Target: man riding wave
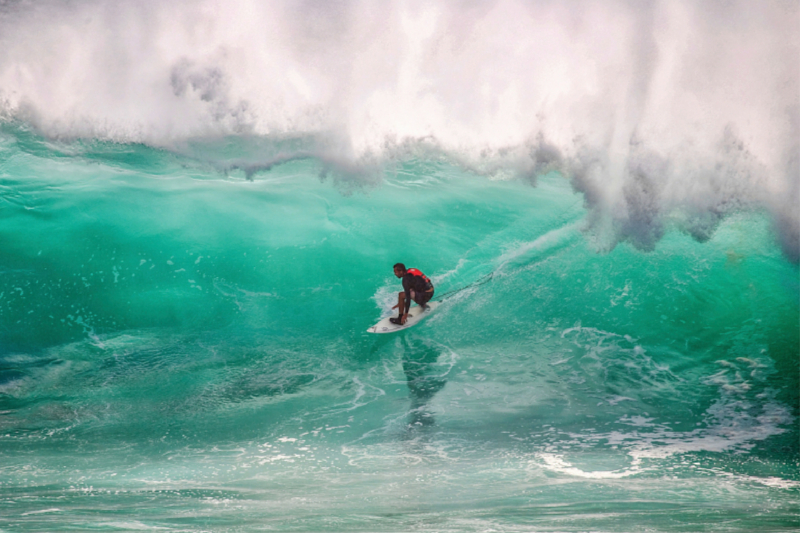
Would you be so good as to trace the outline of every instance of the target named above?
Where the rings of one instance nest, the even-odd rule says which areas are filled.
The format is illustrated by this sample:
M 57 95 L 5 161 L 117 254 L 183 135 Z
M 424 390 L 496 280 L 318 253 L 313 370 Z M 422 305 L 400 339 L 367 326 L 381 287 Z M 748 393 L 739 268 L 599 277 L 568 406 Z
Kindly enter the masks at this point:
M 413 268 L 407 269 L 403 263 L 398 263 L 393 266 L 395 276 L 402 279 L 402 283 L 404 291 L 399 293 L 398 298 L 398 304 L 392 308 L 399 308 L 399 316 L 390 318 L 390 322 L 400 325 L 405 324 L 408 316 L 410 305 L 412 300 L 425 309 L 428 301 L 430 301 L 434 293 L 434 288 L 429 278 L 417 269 Z

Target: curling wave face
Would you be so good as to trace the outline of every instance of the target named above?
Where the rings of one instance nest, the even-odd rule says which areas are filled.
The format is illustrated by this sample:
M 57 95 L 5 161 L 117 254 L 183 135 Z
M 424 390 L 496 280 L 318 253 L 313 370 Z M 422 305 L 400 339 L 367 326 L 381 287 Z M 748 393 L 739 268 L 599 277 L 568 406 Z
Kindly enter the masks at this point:
M 539 176 L 535 188 L 523 180 L 493 180 L 465 171 L 458 160 L 410 158 L 371 172 L 369 180 L 330 160 L 303 155 L 318 139 L 238 136 L 185 144 L 181 152 L 99 141 L 53 142 L 14 122 L 0 134 L 0 216 L 0 464 L 0 527 L 56 530 L 61 527 L 124 529 L 242 530 L 269 522 L 305 530 L 517 530 L 543 529 L 629 531 L 632 523 L 655 531 L 715 527 L 720 511 L 728 515 L 723 530 L 785 529 L 796 521 L 798 416 L 798 269 L 779 250 L 767 212 L 744 211 L 728 214 L 702 243 L 676 225 L 668 227 L 655 249 L 646 253 L 626 243 L 599 255 L 583 231 L 590 213 L 567 179 L 555 172 Z M 424 323 L 395 336 L 371 336 L 364 329 L 391 311 L 399 286 L 390 269 L 398 260 L 425 270 L 446 300 Z M 266 153 L 286 153 L 289 145 L 296 155 L 256 169 L 250 164 Z

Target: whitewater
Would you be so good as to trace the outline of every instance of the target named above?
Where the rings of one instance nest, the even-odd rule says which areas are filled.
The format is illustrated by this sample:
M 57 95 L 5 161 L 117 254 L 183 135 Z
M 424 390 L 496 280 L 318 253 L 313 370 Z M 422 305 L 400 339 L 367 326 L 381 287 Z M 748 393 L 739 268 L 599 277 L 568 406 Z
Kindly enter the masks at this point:
M 0 531 L 157 531 L 694 532 L 796 531 L 800 526 L 800 10 L 799 2 L 389 1 L 29 1 L 0 1 Z M 391 313 L 401 287 L 391 268 L 399 261 L 430 276 L 441 304 L 424 322 L 396 334 L 372 335 L 365 330 Z

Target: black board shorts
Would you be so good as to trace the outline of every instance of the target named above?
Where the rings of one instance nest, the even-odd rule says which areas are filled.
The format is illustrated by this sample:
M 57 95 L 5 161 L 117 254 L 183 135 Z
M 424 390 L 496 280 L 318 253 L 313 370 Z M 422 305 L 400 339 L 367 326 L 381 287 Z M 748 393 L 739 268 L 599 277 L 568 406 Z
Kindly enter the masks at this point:
M 428 302 L 433 297 L 434 291 L 424 292 L 414 291 L 414 296 L 412 299 L 418 304 L 422 306 Z

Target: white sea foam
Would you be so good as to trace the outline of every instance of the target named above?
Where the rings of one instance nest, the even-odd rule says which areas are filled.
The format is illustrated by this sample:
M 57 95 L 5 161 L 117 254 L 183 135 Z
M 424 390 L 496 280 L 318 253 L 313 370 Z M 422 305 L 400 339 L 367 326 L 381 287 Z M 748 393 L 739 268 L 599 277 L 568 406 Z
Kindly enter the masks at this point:
M 641 473 L 643 470 L 636 461 L 628 468 L 611 471 L 586 471 L 576 467 L 558 455 L 549 453 L 540 453 L 536 455 L 541 462 L 540 464 L 549 470 L 576 477 L 591 479 L 618 479 Z
M 749 388 L 742 388 L 742 378 L 737 372 L 732 376 L 724 370 L 706 378 L 705 384 L 717 389 L 719 397 L 706 411 L 702 427 L 686 431 L 673 430 L 668 424 L 657 422 L 654 418 L 626 415 L 616 422 L 635 428 L 631 431 L 613 431 L 605 433 L 575 434 L 571 436 L 581 441 L 600 442 L 625 449 L 637 466 L 644 459 L 656 460 L 663 459 L 676 455 L 697 452 L 745 452 L 755 446 L 756 442 L 784 433 L 795 420 L 788 407 L 774 399 L 775 392 L 768 390 L 751 400 L 742 396 Z
M 534 181 L 539 174 L 555 169 L 568 175 L 591 209 L 587 228 L 599 248 L 609 249 L 622 239 L 650 250 L 672 223 L 701 240 L 709 238 L 724 215 L 741 208 L 770 208 L 787 256 L 800 259 L 800 224 L 795 207 L 800 186 L 800 93 L 798 4 L 790 2 L 603 2 L 580 0 L 565 3 L 513 0 L 471 4 L 459 2 L 322 2 L 186 0 L 171 3 L 89 0 L 81 2 L 4 3 L 0 8 L 0 116 L 30 122 L 50 137 L 92 137 L 176 147 L 189 137 L 235 134 L 314 136 L 312 149 L 267 155 L 265 161 L 234 163 L 248 174 L 300 157 L 314 156 L 352 179 L 374 181 L 379 162 L 403 154 L 446 154 L 473 171 L 496 177 L 519 176 Z
M 58 512 L 62 512 L 62 510 L 58 508 L 47 508 L 49 509 L 45 509 L 36 511 L 32 511 L 24 513 L 23 513 L 19 516 L 26 516 L 40 514 L 54 513 Z

